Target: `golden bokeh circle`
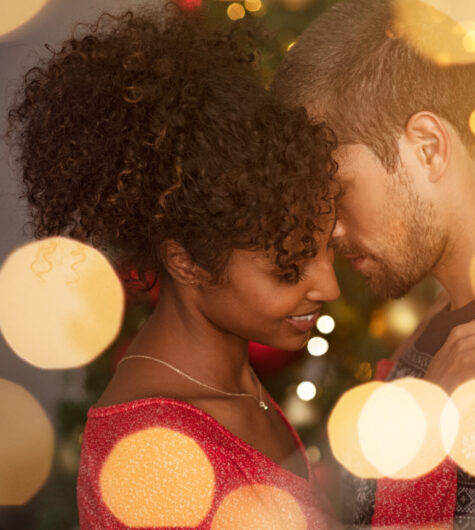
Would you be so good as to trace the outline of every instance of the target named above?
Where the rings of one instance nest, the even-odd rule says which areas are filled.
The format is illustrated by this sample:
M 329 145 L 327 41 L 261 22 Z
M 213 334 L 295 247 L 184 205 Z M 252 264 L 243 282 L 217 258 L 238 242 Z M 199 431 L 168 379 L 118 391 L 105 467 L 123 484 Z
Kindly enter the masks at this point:
M 124 293 L 121 283 L 110 264 L 100 252 L 78 241 L 61 237 L 53 237 L 29 243 L 13 251 L 7 258 L 0 270 L 0 330 L 8 344 L 18 356 L 37 367 L 51 369 L 75 368 L 91 362 L 111 344 L 120 330 L 124 309 Z
M 469 118 L 469 127 L 471 132 L 475 135 L 475 110 L 473 110 Z M 472 281 L 472 286 L 474 283 L 472 279 Z
M 441 421 L 448 402 L 448 396 L 438 386 L 423 380 L 414 378 L 402 378 L 389 383 L 373 382 L 360 385 L 346 392 L 336 404 L 329 418 L 328 429 L 330 446 L 335 457 L 345 468 L 358 477 L 368 479 L 387 477 L 398 479 L 412 479 L 429 472 L 442 462 L 447 455 L 447 451 Z
M 16 1 L 2 0 L 0 3 L 0 37 L 15 30 L 33 18 L 44 7 L 48 0 L 24 0 Z
M 236 20 L 244 18 L 246 13 L 244 6 L 240 3 L 236 2 L 232 2 L 228 7 L 227 10 L 227 16 L 232 20 Z
M 226 496 L 220 505 L 212 521 L 211 530 L 261 530 L 265 529 L 280 530 L 307 530 L 306 518 L 297 502 L 290 493 L 274 486 L 259 484 L 243 486 L 234 490 Z
M 22 387 L 4 379 L 0 379 L 0 424 L 2 428 L 2 433 L 0 437 L 0 505 L 21 505 L 27 502 L 42 487 L 49 475 L 52 463 L 54 448 L 54 433 L 51 423 L 43 409 L 34 397 Z
M 405 0 L 395 0 L 393 4 L 393 23 L 395 31 L 391 27 L 388 31 L 402 38 L 419 53 L 428 59 L 442 66 L 462 64 L 471 64 L 475 62 L 475 49 L 473 35 L 475 27 L 475 21 L 472 17 L 474 12 L 472 0 L 457 0 L 457 9 L 453 9 L 452 2 L 430 0 L 425 1 Z
M 385 476 L 397 479 L 412 479 L 428 473 L 440 464 L 447 455 L 441 430 L 441 418 L 448 401 L 448 395 L 436 385 L 421 379 L 408 377 L 392 381 L 374 392 L 363 408 L 358 425 L 363 452 L 368 460 Z M 366 417 L 364 426 L 362 419 Z
M 453 444 L 450 450 L 450 455 L 460 468 L 472 475 L 475 475 L 475 380 L 470 380 L 457 388 L 452 395 L 451 399 L 458 413 L 458 432 L 454 437 Z
M 119 441 L 113 448 L 103 466 L 100 475 L 100 486 L 102 498 L 115 517 L 128 527 L 193 527 L 199 525 L 206 516 L 212 504 L 215 482 L 214 470 L 203 450 L 192 438 L 170 429 L 159 427 L 152 427 L 127 436 Z
M 363 452 L 358 434 L 358 422 L 364 406 L 373 393 L 384 386 L 384 382 L 373 381 L 355 387 L 344 393 L 337 402 L 330 415 L 327 428 L 330 446 L 334 456 L 345 468 L 358 477 L 368 479 L 384 477 L 383 475 L 373 464 L 368 461 Z

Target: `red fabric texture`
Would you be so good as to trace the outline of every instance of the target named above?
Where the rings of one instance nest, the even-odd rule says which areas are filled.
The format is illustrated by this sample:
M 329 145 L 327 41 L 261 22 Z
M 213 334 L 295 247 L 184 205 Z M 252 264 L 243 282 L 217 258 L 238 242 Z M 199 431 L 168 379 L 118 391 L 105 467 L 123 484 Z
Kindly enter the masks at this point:
M 408 480 L 397 480 L 386 478 L 378 480 L 377 484 L 375 504 L 372 520 L 372 525 L 377 528 L 389 527 L 393 530 L 422 529 L 452 529 L 456 501 L 457 483 L 457 469 L 455 464 L 450 458 L 446 458 L 437 468 L 425 475 L 416 479 Z M 378 362 L 375 372 L 375 379 L 384 381 L 395 364 L 393 360 L 385 359 Z
M 165 398 L 149 398 L 111 406 L 90 409 L 84 433 L 77 485 L 77 496 L 81 530 L 129 528 L 114 515 L 105 503 L 101 491 L 101 471 L 111 452 L 121 439 L 140 431 L 155 427 L 163 427 L 191 438 L 202 449 L 213 469 L 215 479 L 211 505 L 200 524 L 192 527 L 202 529 L 215 528 L 213 520 L 220 506 L 229 494 L 244 486 L 266 485 L 282 490 L 287 497 L 291 496 L 290 504 L 297 507 L 299 514 L 304 516 L 306 526 L 288 526 L 288 528 L 302 528 L 323 530 L 328 528 L 322 513 L 322 507 L 326 507 L 324 498 L 319 502 L 319 496 L 302 443 L 293 429 L 275 403 L 273 404 L 284 419 L 307 463 L 309 481 L 288 471 L 234 435 L 206 413 L 187 403 Z M 149 526 L 146 528 L 187 528 L 187 526 Z M 160 491 L 158 495 L 167 495 L 167 491 Z M 251 506 L 242 508 L 251 510 Z

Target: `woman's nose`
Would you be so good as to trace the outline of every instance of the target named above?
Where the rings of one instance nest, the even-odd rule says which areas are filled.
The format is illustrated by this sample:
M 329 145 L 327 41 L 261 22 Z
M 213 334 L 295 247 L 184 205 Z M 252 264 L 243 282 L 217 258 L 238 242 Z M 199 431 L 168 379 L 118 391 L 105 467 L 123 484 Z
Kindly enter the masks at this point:
M 307 294 L 307 299 L 314 301 L 331 301 L 337 299 L 340 295 L 340 289 L 336 277 L 332 259 L 333 253 L 328 255 L 328 259 L 319 262 L 313 273 L 312 284 Z

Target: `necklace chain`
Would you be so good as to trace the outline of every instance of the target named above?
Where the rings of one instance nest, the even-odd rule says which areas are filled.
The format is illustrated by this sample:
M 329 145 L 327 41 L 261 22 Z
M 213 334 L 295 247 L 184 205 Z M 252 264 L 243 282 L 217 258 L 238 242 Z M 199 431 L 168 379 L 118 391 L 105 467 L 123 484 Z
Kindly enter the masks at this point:
M 135 355 L 123 357 L 117 364 L 118 365 L 127 359 L 142 358 L 154 361 L 163 365 L 189 380 L 203 387 L 228 396 L 237 397 L 249 397 L 253 399 L 258 403 L 259 407 L 266 411 L 267 411 L 269 407 L 262 398 L 262 386 L 253 369 L 251 368 L 252 373 L 258 382 L 258 389 L 259 397 L 249 393 L 242 393 L 228 392 L 215 387 L 203 382 L 202 382 L 187 374 L 178 368 L 165 361 L 146 355 Z

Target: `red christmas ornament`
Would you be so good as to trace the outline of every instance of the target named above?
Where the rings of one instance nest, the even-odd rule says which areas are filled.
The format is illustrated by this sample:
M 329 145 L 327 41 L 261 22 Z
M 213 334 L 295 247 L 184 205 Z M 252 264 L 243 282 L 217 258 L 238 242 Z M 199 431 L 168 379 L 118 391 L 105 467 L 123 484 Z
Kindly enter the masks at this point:
M 202 7 L 202 0 L 178 0 L 178 4 L 180 8 L 184 11 L 188 11 L 189 12 L 194 11 Z
M 258 375 L 267 375 L 281 371 L 289 364 L 297 359 L 302 355 L 302 351 L 292 352 L 278 349 L 252 342 L 249 342 L 248 346 L 249 358 L 252 365 L 255 371 Z

